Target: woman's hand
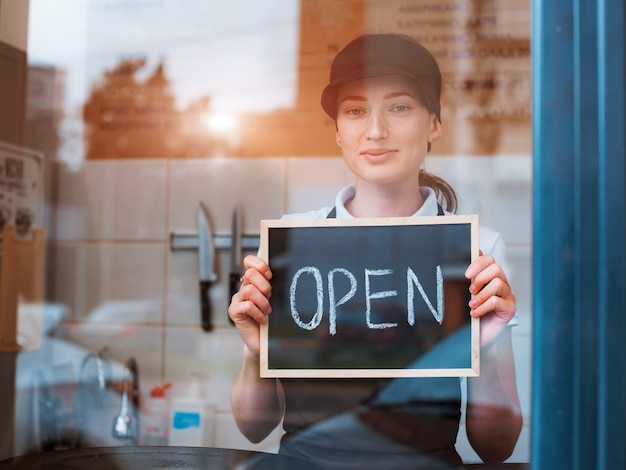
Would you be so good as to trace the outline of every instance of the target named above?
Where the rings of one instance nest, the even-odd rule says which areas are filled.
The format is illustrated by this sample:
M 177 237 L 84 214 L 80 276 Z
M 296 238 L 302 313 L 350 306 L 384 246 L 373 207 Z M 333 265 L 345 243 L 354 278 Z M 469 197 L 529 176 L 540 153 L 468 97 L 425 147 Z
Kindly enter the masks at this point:
M 257 256 L 248 255 L 244 258 L 243 263 L 246 270 L 242 277 L 239 291 L 233 295 L 228 310 L 229 315 L 243 340 L 244 346 L 242 366 L 231 392 L 231 408 L 237 425 L 243 434 L 254 444 L 264 440 L 281 421 L 285 408 L 283 391 L 277 379 L 261 378 L 259 372 L 260 338 L 260 324 L 265 324 L 271 311 L 270 301 L 271 289 L 269 280 L 273 277 L 269 265 Z
M 516 313 L 516 298 L 508 282 L 506 275 L 500 266 L 491 255 L 484 255 L 480 251 L 480 256 L 472 262 L 466 271 L 465 275 L 471 282 L 469 289 L 473 296 L 469 303 L 470 315 L 481 319 L 480 329 L 481 337 L 481 346 L 488 346 L 496 339 Z
M 257 256 L 249 255 L 244 258 L 243 263 L 246 270 L 241 279 L 241 285 L 239 291 L 233 295 L 228 310 L 229 316 L 237 328 L 244 342 L 250 353 L 256 356 L 260 355 L 259 325 L 267 323 L 267 317 L 271 312 L 270 300 L 271 292 L 270 280 L 272 276 L 272 272 L 267 264 Z

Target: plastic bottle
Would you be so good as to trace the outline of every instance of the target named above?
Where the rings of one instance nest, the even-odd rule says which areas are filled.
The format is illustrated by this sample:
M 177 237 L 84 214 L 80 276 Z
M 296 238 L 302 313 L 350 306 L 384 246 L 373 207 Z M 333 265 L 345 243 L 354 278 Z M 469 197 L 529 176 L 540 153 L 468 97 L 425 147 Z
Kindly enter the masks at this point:
M 151 446 L 167 446 L 169 441 L 168 435 L 169 431 L 170 405 L 165 392 L 172 386 L 169 381 L 164 384 L 155 386 L 151 389 L 149 399 L 147 400 L 146 407 L 140 421 L 141 430 L 140 437 L 140 441 L 142 445 Z
M 210 412 L 207 402 L 201 398 L 199 381 L 195 376 L 187 397 L 173 399 L 169 431 L 169 445 L 174 446 L 191 446 L 199 447 L 210 445 L 210 429 L 206 422 L 213 420 L 208 415 Z

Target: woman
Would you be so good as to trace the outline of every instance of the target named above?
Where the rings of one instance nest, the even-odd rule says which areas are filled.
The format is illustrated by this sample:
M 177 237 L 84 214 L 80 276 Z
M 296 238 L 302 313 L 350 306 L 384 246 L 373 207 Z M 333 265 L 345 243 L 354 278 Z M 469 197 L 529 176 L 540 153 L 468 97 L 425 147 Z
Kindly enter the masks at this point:
M 246 269 L 240 290 L 232 298 L 228 313 L 244 341 L 243 363 L 231 395 L 232 410 L 240 430 L 252 442 L 261 442 L 282 420 L 286 433 L 279 452 L 309 459 L 331 468 L 378 468 L 384 463 L 400 468 L 461 463 L 454 447 L 460 414 L 460 382 L 458 378 L 404 379 L 381 385 L 351 380 L 326 381 L 325 387 L 314 381 L 263 379 L 259 377 L 259 324 L 266 323 L 271 312 L 271 269 L 259 257 L 249 256 L 243 261 Z M 284 217 L 289 218 L 411 217 L 436 215 L 456 209 L 456 194 L 446 182 L 423 171 L 421 167 L 431 146 L 442 134 L 440 111 L 441 75 L 435 59 L 422 45 L 406 36 L 394 34 L 375 34 L 358 37 L 337 54 L 332 64 L 329 83 L 322 93 L 322 108 L 336 123 L 336 139 L 347 165 L 356 177 L 356 183 L 340 190 L 334 207 Z M 513 450 L 521 428 L 520 407 L 516 389 L 510 327 L 515 320 L 516 300 L 503 269 L 495 260 L 503 257 L 503 243 L 497 233 L 482 227 L 479 235 L 481 254 L 467 269 L 465 275 L 470 281 L 470 315 L 481 318 L 481 376 L 467 379 L 466 429 L 469 443 L 485 462 L 504 461 Z M 406 394 L 408 389 L 417 391 L 403 406 L 389 406 L 389 397 Z M 312 396 L 323 397 L 304 411 Z

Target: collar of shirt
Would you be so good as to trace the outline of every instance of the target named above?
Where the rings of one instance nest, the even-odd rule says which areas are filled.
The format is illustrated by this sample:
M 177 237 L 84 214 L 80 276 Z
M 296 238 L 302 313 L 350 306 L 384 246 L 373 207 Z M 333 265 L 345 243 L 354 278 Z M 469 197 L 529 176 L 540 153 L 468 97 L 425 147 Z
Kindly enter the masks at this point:
M 436 195 L 433 189 L 429 187 L 422 187 L 420 190 L 424 199 L 424 203 L 416 213 L 412 215 L 413 217 L 422 216 L 436 216 L 438 213 L 438 209 Z M 355 196 L 356 190 L 356 185 L 349 185 L 341 189 L 336 198 L 335 205 L 337 213 L 337 218 L 354 218 L 346 209 L 345 204 Z

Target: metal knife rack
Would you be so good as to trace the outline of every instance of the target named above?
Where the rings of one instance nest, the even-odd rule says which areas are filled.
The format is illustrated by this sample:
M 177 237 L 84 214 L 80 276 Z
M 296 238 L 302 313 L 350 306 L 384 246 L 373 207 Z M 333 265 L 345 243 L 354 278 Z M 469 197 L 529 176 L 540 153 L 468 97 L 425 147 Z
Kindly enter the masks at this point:
M 171 233 L 170 236 L 170 251 L 174 252 L 181 251 L 194 251 L 198 249 L 198 233 L 183 234 Z M 222 234 L 214 234 L 213 237 L 216 251 L 227 251 L 231 249 L 233 245 L 232 235 Z M 260 235 L 243 235 L 241 240 L 242 246 L 242 250 L 258 250 L 260 243 Z

